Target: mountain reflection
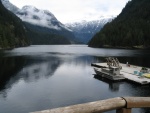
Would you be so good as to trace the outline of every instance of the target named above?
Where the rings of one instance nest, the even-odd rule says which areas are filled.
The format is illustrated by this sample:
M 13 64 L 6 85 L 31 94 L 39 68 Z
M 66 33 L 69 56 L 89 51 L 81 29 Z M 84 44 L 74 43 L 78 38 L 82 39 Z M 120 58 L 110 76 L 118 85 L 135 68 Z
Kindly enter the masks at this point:
M 45 59 L 43 58 L 34 57 L 36 58 L 28 57 L 4 57 L 0 59 L 0 80 L 1 82 L 0 87 L 0 91 L 3 90 L 5 90 L 11 88 L 13 84 L 17 83 L 20 79 L 25 81 L 26 82 L 34 82 L 38 80 L 43 77 L 46 78 L 47 78 L 53 75 L 56 69 L 58 68 L 62 61 L 57 57 L 50 57 Z M 4 95 L 3 94 L 4 98 L 6 96 L 5 91 L 2 91 Z
M 62 62 L 58 57 L 49 57 L 49 58 L 45 60 L 37 59 L 29 59 L 27 63 L 28 63 L 28 65 L 24 67 L 23 68 L 17 75 L 18 76 L 20 76 L 21 75 L 23 80 L 26 82 L 33 82 L 38 80 L 43 77 L 46 78 L 47 78 L 53 75 L 56 70 Z
M 0 59 L 0 68 L 1 66 L 0 71 L 0 80 L 1 84 L 0 85 L 0 90 L 5 89 L 5 86 L 10 79 L 12 77 L 22 68 L 26 61 L 25 60 L 23 57 L 3 57 L 1 58 Z
M 93 74 L 95 74 L 92 66 L 91 68 L 91 63 L 97 63 L 106 62 L 105 57 L 113 56 L 118 58 L 121 63 L 126 63 L 148 67 L 150 67 L 150 60 L 148 57 L 150 54 L 150 52 L 146 51 L 123 50 L 121 49 L 100 49 L 90 48 L 86 46 L 70 45 L 59 45 L 61 46 L 53 45 L 39 45 L 33 46 L 18 48 L 12 50 L 8 50 L 0 53 L 0 109 L 0 113 L 24 113 L 43 110 L 46 109 L 54 108 L 94 101 L 116 97 L 131 96 L 150 96 L 150 86 L 141 86 L 127 82 L 112 82 L 103 78 L 98 80 L 93 78 Z M 133 110 L 133 113 L 147 112 L 140 108 L 137 112 Z
M 25 81 L 26 83 L 35 82 L 43 78 L 47 78 L 46 79 L 50 77 L 54 74 L 58 67 L 66 65 L 66 66 L 75 65 L 73 66 L 78 67 L 80 66 L 84 68 L 86 65 L 90 66 L 92 60 L 94 63 L 95 59 L 96 58 L 92 59 L 94 58 L 90 56 L 80 56 L 72 57 L 72 55 L 70 56 L 60 55 L 59 57 L 57 56 L 52 56 L 51 54 L 47 56 L 20 56 L 2 57 L 0 60 L 0 67 L 1 65 L 0 72 L 0 80 L 1 82 L 0 87 L 1 95 L 3 92 L 3 98 L 7 97 L 7 89 L 9 89 L 14 86 L 13 85 L 17 83 L 21 80 Z M 62 65 L 63 64 L 65 65 Z
M 10 88 L 13 84 L 17 83 L 20 79 L 25 81 L 26 82 L 35 82 L 42 78 L 48 78 L 53 75 L 59 66 L 64 63 L 69 66 L 69 65 L 73 64 L 75 67 L 78 66 L 84 67 L 87 66 L 91 66 L 89 65 L 93 62 L 104 62 L 106 58 L 102 57 L 84 56 L 77 56 L 73 57 L 72 55 L 60 55 L 58 56 L 49 54 L 48 56 L 20 56 L 2 57 L 0 59 L 0 67 L 1 65 L 0 72 L 0 79 L 1 83 L 0 86 L 0 90 L 2 90 Z M 149 61 L 150 63 L 150 61 L 148 57 L 120 57 L 118 58 L 121 63 L 124 63 L 129 62 L 130 64 L 139 65 L 143 66 L 150 67 Z M 102 78 L 98 78 L 97 76 L 94 77 L 100 80 L 109 84 L 109 86 L 110 90 L 114 91 L 118 91 L 119 89 L 119 84 L 117 83 L 113 83 Z

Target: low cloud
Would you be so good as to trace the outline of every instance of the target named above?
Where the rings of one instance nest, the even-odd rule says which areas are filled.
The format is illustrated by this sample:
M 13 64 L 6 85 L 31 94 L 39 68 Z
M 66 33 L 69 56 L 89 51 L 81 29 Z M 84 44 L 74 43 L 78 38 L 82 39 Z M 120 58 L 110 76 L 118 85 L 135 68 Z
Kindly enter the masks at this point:
M 55 25 L 51 22 L 53 21 L 57 21 L 55 17 L 49 12 L 44 10 L 40 10 L 34 7 L 28 6 L 26 6 L 24 7 L 18 11 L 17 16 L 23 20 L 21 21 L 24 21 L 32 24 L 41 26 L 46 27 L 53 29 L 55 29 L 60 30 L 60 26 Z
M 9 1 L 13 3 L 20 8 L 25 5 L 32 5 L 37 7 L 38 8 L 42 9 L 46 9 L 53 13 L 56 17 L 59 20 L 64 23 L 77 20 L 85 19 L 85 17 L 88 17 L 88 19 L 93 18 L 97 18 L 103 15 L 103 16 L 114 15 L 118 15 L 124 7 L 129 0 L 93 0 L 41 0 L 11 0 Z M 95 17 L 90 17 L 92 15 Z

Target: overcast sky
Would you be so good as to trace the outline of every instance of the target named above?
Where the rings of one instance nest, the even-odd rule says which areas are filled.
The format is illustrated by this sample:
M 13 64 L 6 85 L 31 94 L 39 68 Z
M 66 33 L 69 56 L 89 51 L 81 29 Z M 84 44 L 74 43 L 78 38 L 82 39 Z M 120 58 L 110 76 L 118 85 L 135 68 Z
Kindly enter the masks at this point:
M 39 9 L 44 9 L 48 10 L 55 15 L 56 18 L 63 23 L 65 23 L 80 20 L 86 19 L 87 20 L 96 19 L 101 16 L 116 15 L 117 15 L 121 12 L 122 8 L 124 8 L 126 4 L 129 0 L 8 0 L 15 5 L 20 8 L 25 5 L 32 5 L 38 8 Z

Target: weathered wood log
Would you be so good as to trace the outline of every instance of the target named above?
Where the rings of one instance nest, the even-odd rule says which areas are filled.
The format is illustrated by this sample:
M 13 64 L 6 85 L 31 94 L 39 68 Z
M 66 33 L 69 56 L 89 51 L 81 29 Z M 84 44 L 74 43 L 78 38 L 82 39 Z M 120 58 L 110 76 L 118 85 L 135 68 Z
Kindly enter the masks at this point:
M 35 112 L 31 112 L 34 113 L 99 113 L 107 111 L 114 110 L 116 109 L 116 113 L 131 113 L 131 109 L 133 108 L 137 108 L 150 107 L 150 97 L 124 97 L 120 98 L 122 97 L 118 97 L 116 98 L 115 98 L 104 100 L 92 102 L 87 103 L 83 104 L 74 105 L 66 107 L 57 108 L 43 111 Z
M 117 97 L 119 98 L 114 98 L 105 100 L 97 101 L 88 103 L 75 105 L 66 107 L 59 108 L 42 111 L 36 112 L 34 113 L 98 113 L 111 110 L 118 109 L 124 107 L 125 107 L 126 103 L 126 102 L 123 98 Z

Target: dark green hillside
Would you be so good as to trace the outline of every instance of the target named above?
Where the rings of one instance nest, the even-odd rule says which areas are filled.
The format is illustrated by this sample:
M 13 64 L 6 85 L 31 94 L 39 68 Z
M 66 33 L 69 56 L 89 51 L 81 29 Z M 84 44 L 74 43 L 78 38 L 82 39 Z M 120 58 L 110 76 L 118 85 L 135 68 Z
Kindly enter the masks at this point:
M 22 21 L 12 13 L 6 9 L 4 7 L 1 2 L 1 0 L 0 1 L 0 48 L 12 48 L 21 46 L 25 46 L 28 45 L 28 42 L 25 36 L 25 29 L 22 24 Z
M 128 2 L 125 7 L 122 11 L 121 14 L 117 15 L 119 16 L 111 22 L 106 24 L 101 31 L 96 34 L 88 44 L 92 47 L 118 47 L 133 48 L 131 47 L 140 48 L 149 48 L 150 46 L 150 0 L 132 0 Z
M 54 31 L 48 28 L 43 27 L 34 25 L 26 22 L 24 22 L 24 24 L 27 30 L 27 37 L 30 42 L 30 44 L 35 45 L 44 45 L 42 44 L 47 45 L 51 44 L 49 45 L 58 44 L 71 44 L 70 40 L 61 34 L 59 34 L 56 30 Z

